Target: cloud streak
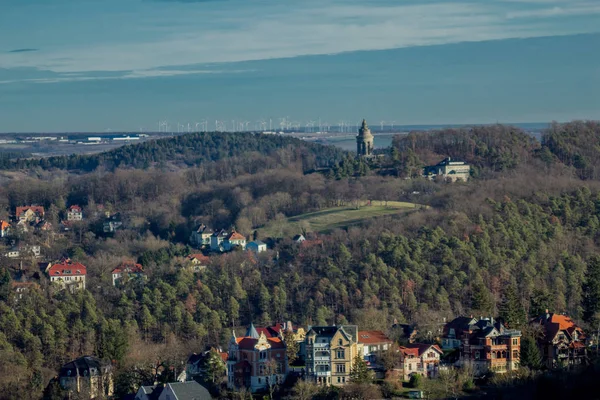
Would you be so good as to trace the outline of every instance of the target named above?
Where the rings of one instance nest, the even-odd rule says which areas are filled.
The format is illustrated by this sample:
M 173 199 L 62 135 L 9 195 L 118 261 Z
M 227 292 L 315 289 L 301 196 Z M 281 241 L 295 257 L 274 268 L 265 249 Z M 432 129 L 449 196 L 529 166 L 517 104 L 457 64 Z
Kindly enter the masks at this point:
M 21 48 L 23 49 L 19 49 L 9 50 L 8 53 L 19 53 L 34 52 L 39 51 L 39 49 L 27 48 Z
M 199 69 L 181 68 L 187 66 L 338 53 L 365 50 L 376 50 L 450 43 L 584 33 L 595 30 L 582 24 L 556 24 L 556 17 L 600 15 L 600 5 L 582 0 L 506 0 L 498 2 L 468 1 L 435 1 L 421 2 L 338 0 L 308 0 L 283 4 L 270 0 L 257 3 L 252 2 L 178 1 L 155 0 L 141 2 L 129 10 L 100 15 L 89 23 L 118 27 L 114 38 L 107 39 L 101 34 L 92 34 L 84 44 L 64 44 L 38 53 L 25 50 L 0 57 L 0 68 L 35 68 L 57 74 L 81 73 L 85 76 L 53 78 L 58 79 L 98 79 L 97 73 L 118 73 L 121 79 L 201 73 Z M 132 19 L 131 25 L 119 22 Z M 42 83 L 37 77 L 32 83 Z

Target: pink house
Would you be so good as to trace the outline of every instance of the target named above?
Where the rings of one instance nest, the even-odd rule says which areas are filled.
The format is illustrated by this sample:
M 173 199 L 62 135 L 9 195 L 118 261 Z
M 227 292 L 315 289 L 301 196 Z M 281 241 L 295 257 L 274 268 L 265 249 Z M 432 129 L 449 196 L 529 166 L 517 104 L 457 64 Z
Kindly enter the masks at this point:
M 402 365 L 402 378 L 405 380 L 409 380 L 412 375 L 416 374 L 430 378 L 436 378 L 438 371 L 440 362 L 440 358 L 443 352 L 438 345 L 432 344 L 427 344 L 413 343 L 399 348 Z

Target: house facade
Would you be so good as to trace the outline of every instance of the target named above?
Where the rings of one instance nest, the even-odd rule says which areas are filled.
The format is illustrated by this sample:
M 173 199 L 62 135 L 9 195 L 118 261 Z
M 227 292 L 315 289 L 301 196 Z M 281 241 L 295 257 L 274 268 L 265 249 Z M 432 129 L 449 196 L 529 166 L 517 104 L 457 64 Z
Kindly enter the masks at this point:
M 191 267 L 194 272 L 199 272 L 207 267 L 210 263 L 210 257 L 206 256 L 201 253 L 197 253 L 195 254 L 191 254 L 186 257 Z
M 224 251 L 223 242 L 228 236 L 229 235 L 227 231 L 224 230 L 214 231 L 210 238 L 210 247 L 211 251 L 218 252 Z
M 143 278 L 145 274 L 144 273 L 142 265 L 131 260 L 127 260 L 122 262 L 119 266 L 112 271 L 112 278 L 113 286 L 117 286 L 122 280 L 124 275 L 131 279 L 132 278 Z
M 394 342 L 381 331 L 372 330 L 370 331 L 358 331 L 358 341 L 362 346 L 364 359 L 372 366 L 377 365 L 378 357 L 381 353 L 390 349 L 393 343 Z
M 362 349 L 358 342 L 358 330 L 357 326 L 351 325 L 342 325 L 340 326 L 320 326 L 310 327 L 306 335 L 305 341 L 306 353 L 306 373 L 307 379 L 319 385 L 325 385 L 342 386 L 350 382 L 350 374 L 355 358 L 362 355 Z
M 414 375 L 420 375 L 427 378 L 434 378 L 438 375 L 441 356 L 443 352 L 441 348 L 434 344 L 411 343 L 406 346 L 399 347 L 402 375 L 402 380 L 409 380 Z
M 40 206 L 25 206 L 21 207 L 16 207 L 16 211 L 15 216 L 16 220 L 20 221 L 29 222 L 36 222 L 44 218 L 45 213 L 44 207 Z
M 542 336 L 537 340 L 538 346 L 542 355 L 544 364 L 551 369 L 561 367 L 568 367 L 583 364 L 587 359 L 587 337 L 583 330 L 569 317 L 564 315 L 549 313 L 547 309 L 545 314 L 532 320 L 530 324 L 534 326 L 538 325 L 542 327 Z
M 259 334 L 252 323 L 244 337 L 237 337 L 233 335 L 230 341 L 227 363 L 228 380 L 227 385 L 231 389 L 238 389 L 244 387 L 254 392 L 268 389 L 271 385 L 282 384 L 288 375 L 288 363 L 285 342 L 279 338 L 268 337 L 263 333 Z
M 87 270 L 85 266 L 77 262 L 73 262 L 69 259 L 63 259 L 60 263 L 52 264 L 46 269 L 46 271 L 52 283 L 63 289 L 67 288 L 72 291 L 77 290 L 85 290 Z
M 246 249 L 253 252 L 257 254 L 267 251 L 267 244 L 259 240 L 255 240 L 257 241 L 253 241 L 249 242 L 246 246 Z
M 83 218 L 83 212 L 81 207 L 77 205 L 73 205 L 68 208 L 67 213 L 67 220 L 70 221 L 81 221 Z
M 225 251 L 230 251 L 237 247 L 242 248 L 240 249 L 245 249 L 246 245 L 246 237 L 235 231 L 233 231 L 223 240 L 222 244 Z
M 432 180 L 439 177 L 446 179 L 450 179 L 452 182 L 456 182 L 457 180 L 468 181 L 470 177 L 470 165 L 469 165 L 462 161 L 453 160 L 448 157 L 436 165 L 425 167 L 423 173 L 424 177 Z
M 190 236 L 190 244 L 195 247 L 199 247 L 210 246 L 210 239 L 213 233 L 212 230 L 208 229 L 206 225 L 202 224 L 194 230 Z
M 113 395 L 113 383 L 112 368 L 109 363 L 105 363 L 97 358 L 89 356 L 84 356 L 65 364 L 61 369 L 59 375 L 59 383 L 62 388 L 71 392 L 77 393 L 81 396 L 92 399 L 97 398 L 105 398 Z

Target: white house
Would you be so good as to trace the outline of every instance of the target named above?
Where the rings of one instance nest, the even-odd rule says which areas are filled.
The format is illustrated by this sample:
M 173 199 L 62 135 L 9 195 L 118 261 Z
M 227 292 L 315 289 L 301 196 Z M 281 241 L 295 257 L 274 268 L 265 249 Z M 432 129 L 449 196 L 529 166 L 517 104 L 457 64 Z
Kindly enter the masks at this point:
M 267 251 L 267 245 L 263 242 L 259 240 L 254 241 L 250 242 L 246 245 L 246 249 L 253 252 L 257 254 L 262 252 Z
M 81 221 L 83 218 L 83 214 L 82 209 L 80 206 L 76 205 L 71 205 L 67 211 L 67 220 L 70 221 Z

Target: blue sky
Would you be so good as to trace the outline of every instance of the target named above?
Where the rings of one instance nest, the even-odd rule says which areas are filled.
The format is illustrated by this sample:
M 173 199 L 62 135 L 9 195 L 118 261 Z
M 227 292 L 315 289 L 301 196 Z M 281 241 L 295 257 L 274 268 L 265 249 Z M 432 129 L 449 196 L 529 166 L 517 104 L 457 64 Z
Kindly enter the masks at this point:
M 90 131 L 156 129 L 158 120 L 168 120 L 171 126 L 208 119 L 211 130 L 216 119 L 254 122 L 260 119 L 278 121 L 283 117 L 305 124 L 309 120 L 354 122 L 362 117 L 404 124 L 515 122 L 537 122 L 583 118 L 600 120 L 600 1 L 594 0 L 285 0 L 0 0 L 0 131 Z

